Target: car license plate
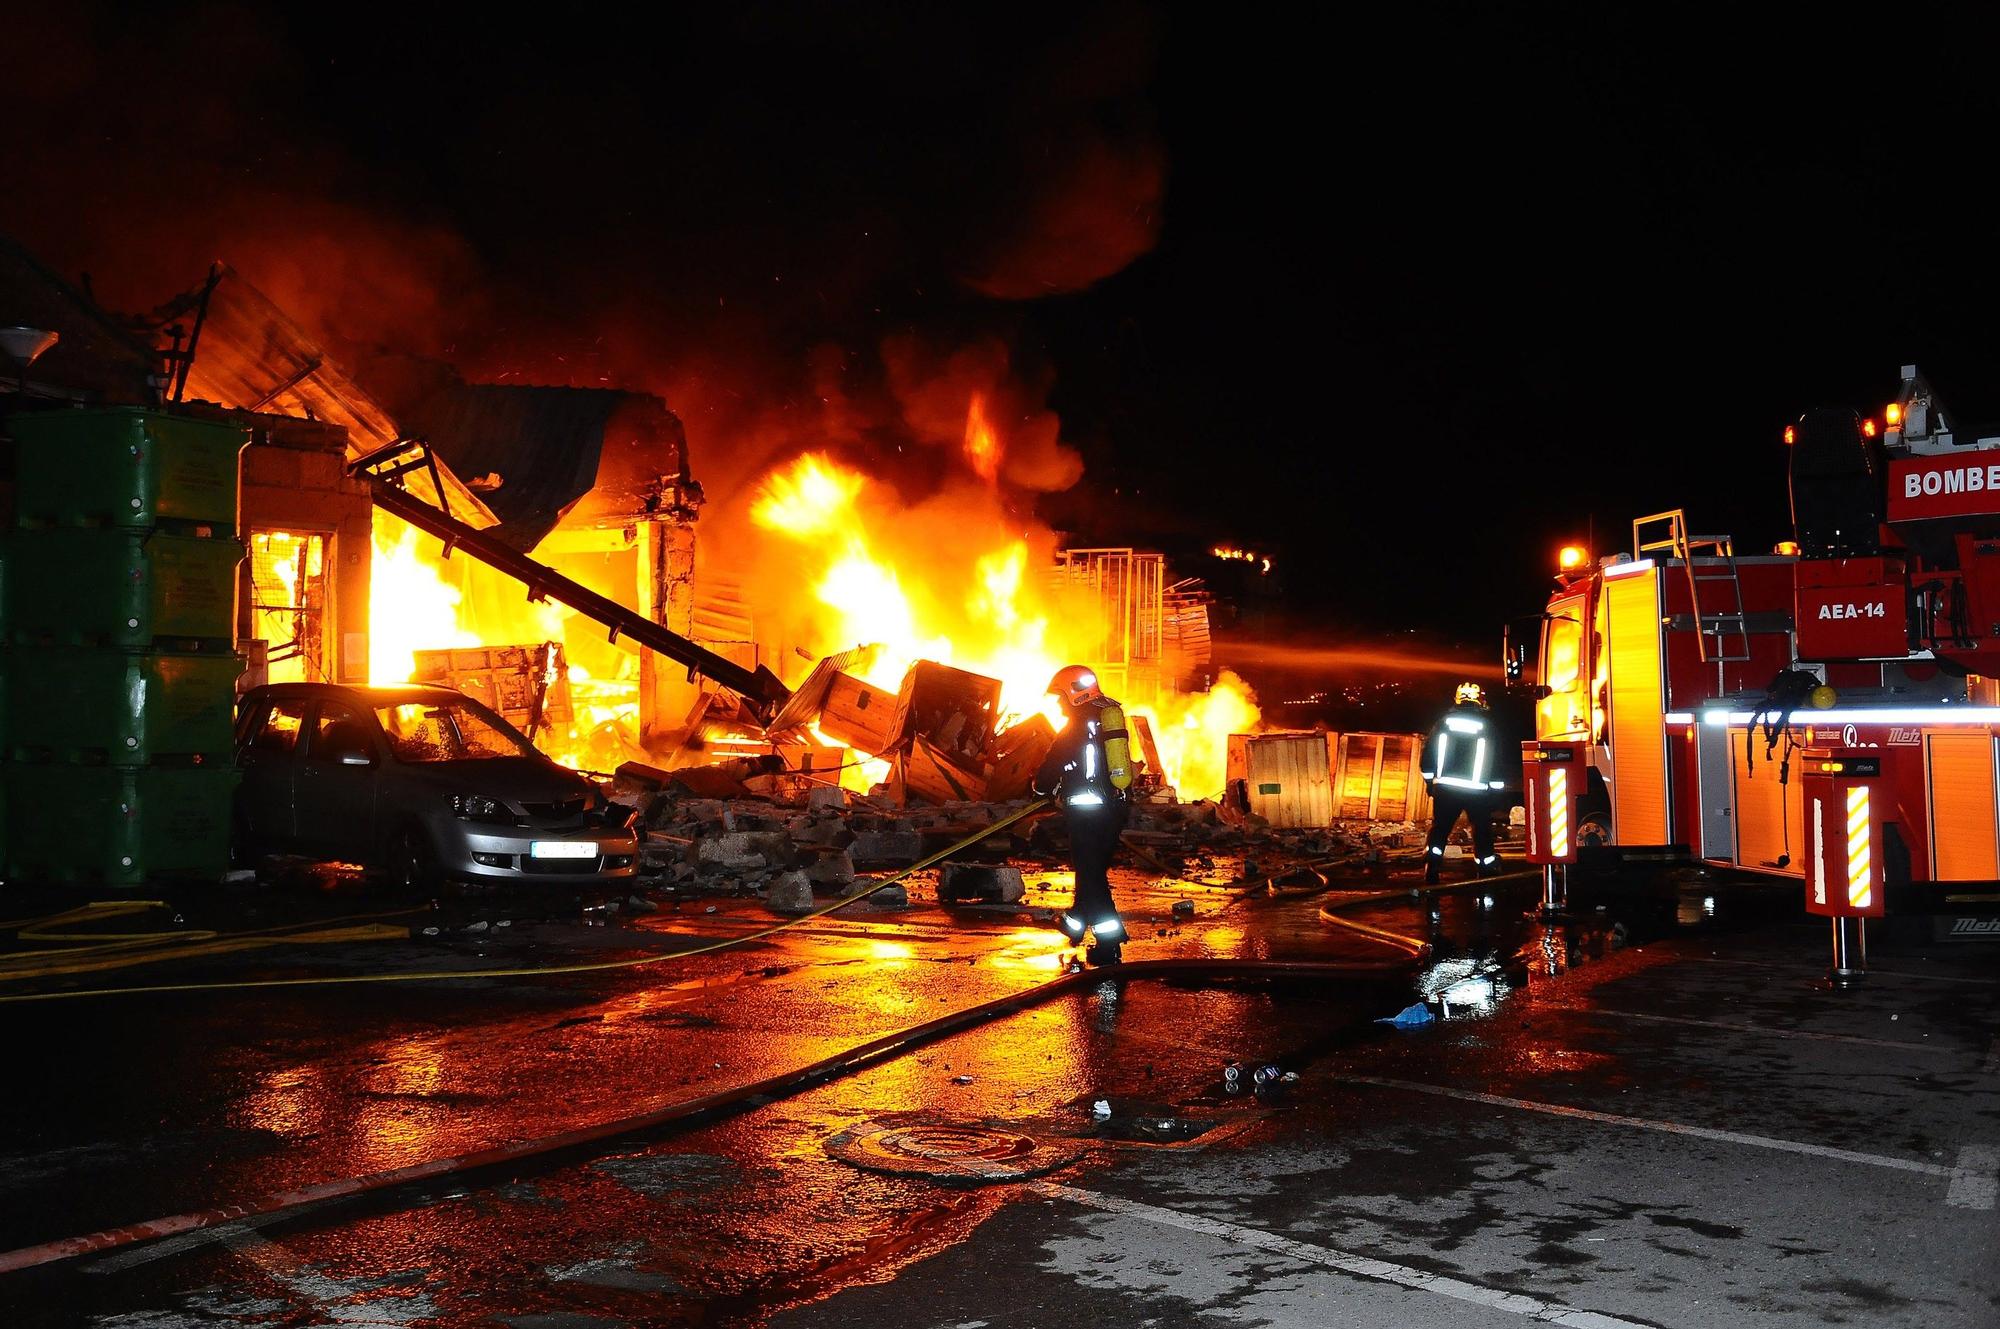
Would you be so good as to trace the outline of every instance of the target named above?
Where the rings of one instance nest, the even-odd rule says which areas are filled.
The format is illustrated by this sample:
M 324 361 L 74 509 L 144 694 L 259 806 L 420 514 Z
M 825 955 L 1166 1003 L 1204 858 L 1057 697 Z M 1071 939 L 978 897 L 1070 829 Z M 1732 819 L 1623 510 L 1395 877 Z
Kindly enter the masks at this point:
M 549 841 L 532 841 L 530 848 L 530 857 L 537 859 L 585 859 L 598 857 L 599 847 L 593 842 Z

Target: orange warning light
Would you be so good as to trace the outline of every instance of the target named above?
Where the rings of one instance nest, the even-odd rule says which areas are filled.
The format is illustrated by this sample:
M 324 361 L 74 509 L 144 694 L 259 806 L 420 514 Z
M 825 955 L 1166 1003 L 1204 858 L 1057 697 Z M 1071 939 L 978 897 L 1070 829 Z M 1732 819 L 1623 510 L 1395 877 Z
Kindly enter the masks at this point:
M 1902 421 L 1902 409 L 1899 403 L 1891 403 L 1886 406 L 1884 412 L 1885 423 L 1892 428 L 1900 425 Z
M 1572 571 L 1583 566 L 1587 562 L 1588 556 L 1587 551 L 1580 546 L 1568 545 L 1561 549 L 1559 555 L 1559 568 L 1564 571 Z

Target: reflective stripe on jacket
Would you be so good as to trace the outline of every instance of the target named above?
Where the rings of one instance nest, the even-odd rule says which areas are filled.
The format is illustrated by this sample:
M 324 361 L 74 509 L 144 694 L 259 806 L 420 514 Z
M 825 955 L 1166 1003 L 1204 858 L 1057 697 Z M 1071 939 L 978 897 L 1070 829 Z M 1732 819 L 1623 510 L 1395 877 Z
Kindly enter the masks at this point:
M 1462 703 L 1452 708 L 1431 731 L 1422 756 L 1421 772 L 1425 779 L 1443 787 L 1471 791 L 1501 790 L 1506 782 L 1499 777 L 1500 756 L 1497 733 L 1485 708 Z

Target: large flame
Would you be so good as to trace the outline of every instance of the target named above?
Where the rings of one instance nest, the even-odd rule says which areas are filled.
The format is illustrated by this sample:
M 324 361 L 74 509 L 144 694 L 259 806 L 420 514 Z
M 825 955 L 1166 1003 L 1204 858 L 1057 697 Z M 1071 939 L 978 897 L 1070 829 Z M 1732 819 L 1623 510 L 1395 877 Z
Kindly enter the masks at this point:
M 990 484 L 997 482 L 1002 456 L 1002 448 L 997 434 L 986 417 L 984 396 L 976 393 L 971 396 L 968 409 L 964 443 L 964 455 L 969 466 L 983 480 Z
M 596 629 L 571 638 L 567 628 L 574 615 L 556 604 L 531 602 L 522 583 L 464 554 L 447 560 L 441 542 L 379 508 L 374 514 L 370 601 L 370 682 L 380 685 L 411 681 L 415 676 L 417 651 L 486 646 L 535 646 L 549 641 L 564 645 L 570 660 L 567 676 L 573 718 L 565 730 L 538 732 L 537 745 L 560 761 L 593 769 L 611 769 L 623 761 L 644 755 L 638 746 L 637 655 L 608 645 Z M 577 662 L 588 651 L 591 665 Z
M 400 519 L 378 509 L 373 526 L 373 557 L 370 569 L 369 680 L 378 685 L 411 681 L 415 673 L 416 651 L 479 645 L 479 638 L 459 621 L 463 590 L 445 579 L 439 541 L 428 541 L 439 553 L 424 549 L 422 532 Z
M 1065 663 L 1092 663 L 1102 631 L 1097 604 L 1066 604 L 1041 570 L 1054 546 L 1049 532 L 1012 525 L 990 493 L 914 508 L 901 504 L 887 487 L 823 454 L 806 454 L 768 474 L 749 510 L 756 525 L 791 542 L 806 575 L 788 580 L 809 602 L 788 607 L 808 623 L 797 655 L 814 658 L 860 645 L 879 647 L 858 671 L 870 684 L 893 691 L 916 660 L 935 660 L 1001 681 L 1003 725 L 1053 705 L 1044 693 L 1050 676 Z M 1149 718 L 1158 741 L 1163 775 L 1188 797 L 1214 797 L 1223 790 L 1228 734 L 1254 729 L 1259 716 L 1249 688 L 1227 673 L 1210 694 L 1166 695 L 1156 709 L 1133 700 L 1130 709 Z M 968 426 L 968 461 L 973 422 L 984 424 L 976 398 Z M 863 775 L 880 779 L 879 763 L 870 763 Z

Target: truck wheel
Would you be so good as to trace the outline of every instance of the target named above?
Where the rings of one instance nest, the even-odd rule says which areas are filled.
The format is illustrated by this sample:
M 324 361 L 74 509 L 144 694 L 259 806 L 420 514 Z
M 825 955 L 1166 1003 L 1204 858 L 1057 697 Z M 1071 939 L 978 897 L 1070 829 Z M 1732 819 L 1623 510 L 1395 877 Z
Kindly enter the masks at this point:
M 1576 843 L 1579 848 L 1601 848 L 1611 844 L 1611 829 L 1608 813 L 1599 809 L 1584 808 L 1579 810 L 1578 822 L 1575 834 Z
M 398 893 L 408 895 L 430 894 L 442 883 L 437 857 L 428 837 L 419 827 L 410 826 L 397 833 L 391 843 L 388 858 L 389 878 L 392 886 Z

